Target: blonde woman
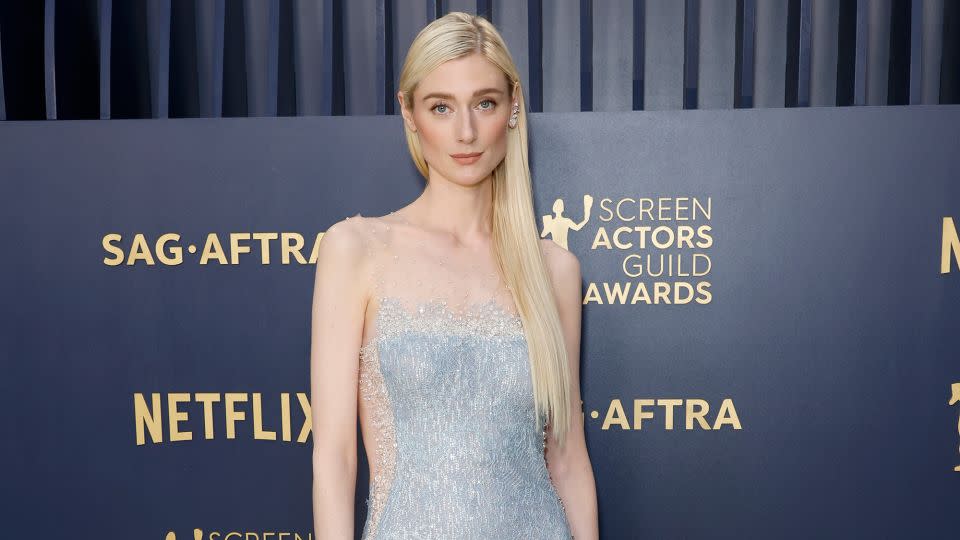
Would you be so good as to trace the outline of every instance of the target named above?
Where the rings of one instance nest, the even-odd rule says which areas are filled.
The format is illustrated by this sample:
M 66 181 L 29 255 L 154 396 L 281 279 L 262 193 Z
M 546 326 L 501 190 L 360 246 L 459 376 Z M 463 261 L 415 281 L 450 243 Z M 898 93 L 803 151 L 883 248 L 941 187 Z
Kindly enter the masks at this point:
M 357 456 L 356 423 L 359 419 L 371 477 L 362 539 L 593 539 L 598 537 L 595 482 L 585 443 L 579 384 L 579 352 L 582 302 L 579 261 L 572 253 L 538 236 L 532 201 L 524 101 L 518 71 L 498 31 L 484 18 L 455 11 L 427 25 L 412 42 L 400 75 L 398 96 L 406 139 L 413 161 L 427 182 L 422 194 L 410 204 L 383 216 L 354 216 L 331 225 L 320 243 L 312 310 L 311 363 L 314 528 L 317 539 L 353 539 Z

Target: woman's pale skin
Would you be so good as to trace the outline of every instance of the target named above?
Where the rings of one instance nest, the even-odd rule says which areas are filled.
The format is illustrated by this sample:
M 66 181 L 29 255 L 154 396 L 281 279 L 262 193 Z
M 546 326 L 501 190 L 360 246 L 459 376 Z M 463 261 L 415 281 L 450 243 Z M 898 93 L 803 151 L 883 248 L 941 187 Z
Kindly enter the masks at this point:
M 394 227 L 409 226 L 405 234 L 421 240 L 427 248 L 441 251 L 450 259 L 463 257 L 492 266 L 492 172 L 506 154 L 509 117 L 516 87 L 511 88 L 502 72 L 479 53 L 443 63 L 423 79 L 415 91 L 412 111 L 399 91 L 397 95 L 405 125 L 418 135 L 424 158 L 429 166 L 428 184 L 418 199 L 397 211 L 405 220 L 390 215 L 380 218 Z M 312 309 L 311 352 L 311 378 L 313 449 L 313 500 L 315 537 L 319 540 L 353 538 L 357 456 L 356 424 L 358 415 L 364 435 L 371 424 L 366 412 L 358 407 L 358 356 L 375 315 L 368 283 L 363 279 L 365 262 L 360 225 L 356 219 L 340 221 L 329 228 L 320 243 Z M 581 272 L 577 256 L 545 239 L 540 241 L 555 293 L 569 363 L 571 427 L 563 450 L 548 429 L 546 457 L 550 478 L 562 500 L 573 536 L 578 540 L 598 539 L 598 521 L 595 482 L 584 438 L 584 428 L 579 385 L 579 353 L 581 329 Z M 479 160 L 467 166 L 456 162 L 450 154 L 483 152 Z

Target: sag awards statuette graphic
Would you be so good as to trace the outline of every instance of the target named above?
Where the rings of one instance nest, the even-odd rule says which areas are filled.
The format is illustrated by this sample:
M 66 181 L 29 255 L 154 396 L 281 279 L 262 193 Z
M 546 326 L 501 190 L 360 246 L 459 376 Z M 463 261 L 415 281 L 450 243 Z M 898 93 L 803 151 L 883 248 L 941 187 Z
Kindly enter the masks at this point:
M 590 238 L 589 253 L 581 256 L 605 257 L 609 254 L 618 258 L 619 275 L 607 281 L 587 281 L 582 304 L 613 305 L 666 305 L 707 304 L 712 301 L 711 281 L 706 280 L 712 269 L 712 260 L 707 250 L 713 246 L 712 197 L 605 197 L 599 198 L 599 212 L 594 211 L 595 196 L 584 194 L 582 200 L 582 219 L 577 221 L 565 215 L 566 205 L 563 198 L 557 198 L 552 205 L 552 214 L 543 215 L 540 236 L 549 238 L 568 251 L 571 232 Z

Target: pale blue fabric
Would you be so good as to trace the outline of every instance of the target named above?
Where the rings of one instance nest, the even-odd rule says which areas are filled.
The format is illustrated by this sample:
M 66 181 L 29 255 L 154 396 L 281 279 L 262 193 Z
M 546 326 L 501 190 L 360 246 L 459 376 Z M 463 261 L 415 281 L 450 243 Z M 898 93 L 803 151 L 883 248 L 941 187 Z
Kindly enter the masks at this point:
M 364 347 L 368 358 L 379 369 L 388 402 L 383 413 L 392 416 L 396 448 L 392 479 L 374 532 L 369 513 L 362 538 L 387 540 L 402 539 L 571 539 L 563 506 L 550 480 L 544 459 L 544 433 L 536 428 L 527 346 L 519 319 L 503 312 L 492 303 L 474 307 L 467 315 L 454 315 L 441 303 L 428 304 L 410 314 L 395 299 L 381 299 L 378 337 Z
M 571 538 L 564 508 L 550 479 L 544 456 L 544 432 L 536 421 L 527 342 L 511 293 L 497 270 L 493 256 L 473 249 L 453 249 L 447 238 L 407 222 L 403 215 L 347 218 L 356 235 L 365 237 L 366 261 L 357 271 L 368 276 L 370 292 L 359 362 L 359 388 L 364 426 L 364 445 L 371 460 L 371 483 L 362 538 L 366 540 L 532 540 L 562 540 Z

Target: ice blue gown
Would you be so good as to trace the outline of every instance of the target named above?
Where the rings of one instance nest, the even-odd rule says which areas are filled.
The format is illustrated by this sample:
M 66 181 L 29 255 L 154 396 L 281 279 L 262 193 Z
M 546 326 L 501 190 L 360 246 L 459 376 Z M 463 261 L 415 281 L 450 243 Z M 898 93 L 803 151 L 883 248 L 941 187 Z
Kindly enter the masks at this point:
M 468 256 L 469 250 L 441 250 L 431 234 L 413 226 L 397 212 L 383 217 L 348 217 L 362 233 L 366 250 L 364 271 L 371 287 L 370 312 L 359 357 L 359 407 L 366 424 L 363 434 L 372 473 L 362 536 L 363 540 L 440 539 L 571 539 L 571 534 L 562 502 L 550 479 L 544 456 L 544 432 L 536 427 L 529 358 L 521 320 L 490 256 Z

